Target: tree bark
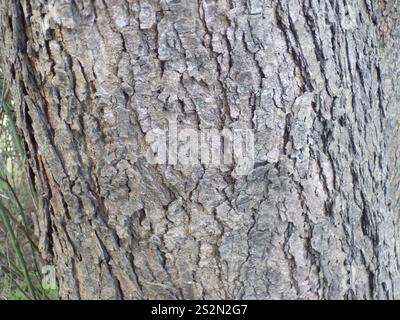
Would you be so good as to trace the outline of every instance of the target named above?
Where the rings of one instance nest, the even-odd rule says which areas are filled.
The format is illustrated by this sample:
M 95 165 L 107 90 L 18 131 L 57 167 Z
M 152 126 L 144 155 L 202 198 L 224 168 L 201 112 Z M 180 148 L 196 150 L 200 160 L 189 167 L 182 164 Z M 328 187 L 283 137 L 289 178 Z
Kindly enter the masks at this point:
M 398 137 L 399 129 L 399 84 L 398 6 L 395 1 L 373 0 L 136 0 L 1 0 L 2 51 L 19 124 L 25 140 L 30 166 L 41 201 L 35 218 L 43 257 L 56 266 L 61 298 L 69 299 L 400 299 L 399 263 L 400 155 Z M 199 130 L 245 128 L 254 131 L 255 166 L 248 175 L 234 175 L 237 164 L 221 166 L 199 164 L 188 167 L 177 165 L 151 165 L 140 153 L 148 147 L 146 134 L 156 128 L 167 129 L 170 116 L 176 114 L 178 125 Z

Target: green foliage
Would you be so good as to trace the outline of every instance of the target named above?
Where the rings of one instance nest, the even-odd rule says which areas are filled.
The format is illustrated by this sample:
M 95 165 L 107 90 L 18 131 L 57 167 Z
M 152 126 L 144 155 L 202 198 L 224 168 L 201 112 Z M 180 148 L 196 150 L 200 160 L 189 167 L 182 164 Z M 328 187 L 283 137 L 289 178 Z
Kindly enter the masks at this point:
M 36 196 L 33 190 L 32 185 L 26 170 L 26 162 L 23 144 L 16 125 L 12 104 L 5 99 L 7 90 L 0 80 L 1 95 L 0 100 L 0 299 L 10 299 L 21 300 L 57 298 L 57 290 L 45 290 L 42 286 L 41 262 L 37 247 L 31 215 L 36 209 Z

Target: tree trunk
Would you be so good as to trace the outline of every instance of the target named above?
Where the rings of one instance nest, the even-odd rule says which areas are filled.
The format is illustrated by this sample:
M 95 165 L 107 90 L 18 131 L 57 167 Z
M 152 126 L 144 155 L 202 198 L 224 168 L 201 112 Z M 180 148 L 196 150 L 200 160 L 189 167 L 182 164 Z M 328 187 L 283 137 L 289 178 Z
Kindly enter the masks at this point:
M 65 299 L 295 299 L 400 299 L 399 263 L 400 155 L 398 138 L 399 128 L 399 52 L 396 1 L 392 0 L 157 0 L 1 0 L 2 53 L 20 128 L 24 137 L 30 165 L 42 203 L 35 217 L 43 257 L 56 266 L 61 297 Z M 238 161 L 221 165 L 198 163 L 189 166 L 178 163 L 152 164 L 142 152 L 149 149 L 148 134 L 157 128 L 168 131 L 170 118 L 175 118 L 179 129 L 247 129 L 254 133 L 254 169 L 246 174 L 237 174 Z

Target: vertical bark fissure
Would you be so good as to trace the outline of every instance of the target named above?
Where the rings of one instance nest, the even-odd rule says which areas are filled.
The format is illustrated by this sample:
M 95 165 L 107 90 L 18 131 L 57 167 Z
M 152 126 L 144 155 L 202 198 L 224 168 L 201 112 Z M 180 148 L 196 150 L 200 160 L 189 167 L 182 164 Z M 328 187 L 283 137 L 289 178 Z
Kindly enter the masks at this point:
M 3 38 L 2 45 L 19 122 L 24 136 L 38 192 L 43 196 L 37 220 L 43 254 L 57 266 L 62 298 L 186 299 L 184 298 L 398 298 L 398 229 L 399 195 L 398 144 L 395 140 L 399 119 L 395 106 L 399 98 L 395 85 L 399 72 L 394 40 L 396 28 L 381 21 L 399 13 L 385 1 L 356 0 L 350 4 L 341 0 L 158 1 L 154 0 L 126 1 L 0 1 Z M 175 118 L 180 128 L 207 129 L 252 129 L 255 135 L 255 169 L 246 176 L 236 176 L 237 162 L 215 168 L 200 161 L 190 168 L 180 165 L 150 165 L 140 152 L 149 147 L 145 136 L 154 128 L 167 129 L 170 118 Z M 344 14 L 347 9 L 354 20 Z

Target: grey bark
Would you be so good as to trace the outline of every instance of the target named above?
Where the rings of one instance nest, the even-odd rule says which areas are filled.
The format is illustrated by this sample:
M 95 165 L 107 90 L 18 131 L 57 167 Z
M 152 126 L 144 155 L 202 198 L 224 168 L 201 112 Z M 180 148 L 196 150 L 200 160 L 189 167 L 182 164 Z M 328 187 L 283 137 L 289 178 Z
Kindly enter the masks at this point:
M 399 119 L 399 80 L 398 1 L 345 0 L 124 0 L 33 0 L 0 0 L 2 52 L 20 127 L 25 139 L 30 165 L 41 200 L 41 209 L 35 216 L 43 256 L 56 266 L 61 297 L 65 299 L 205 299 L 281 299 L 400 299 L 399 264 Z M 256 162 L 254 170 L 247 176 L 234 176 L 235 165 L 223 168 L 199 165 L 189 168 L 167 165 L 151 165 L 137 154 L 146 147 L 145 134 L 155 127 L 164 128 L 170 114 L 177 114 L 181 125 L 200 129 L 241 127 L 255 131 Z

